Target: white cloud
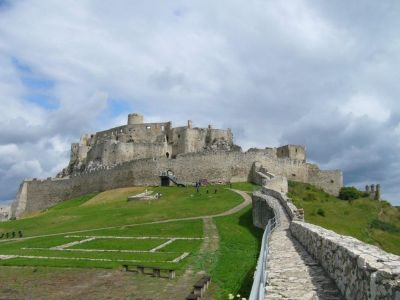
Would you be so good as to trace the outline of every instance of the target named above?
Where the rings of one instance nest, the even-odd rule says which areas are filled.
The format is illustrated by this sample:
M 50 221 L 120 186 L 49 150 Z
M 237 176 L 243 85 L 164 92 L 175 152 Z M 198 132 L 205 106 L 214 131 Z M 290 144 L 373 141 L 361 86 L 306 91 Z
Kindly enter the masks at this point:
M 340 111 L 345 114 L 351 114 L 357 117 L 367 117 L 375 121 L 380 122 L 384 122 L 388 120 L 390 116 L 390 111 L 386 108 L 384 106 L 382 99 L 380 100 L 370 95 L 355 94 L 351 97 L 349 101 L 340 107 Z

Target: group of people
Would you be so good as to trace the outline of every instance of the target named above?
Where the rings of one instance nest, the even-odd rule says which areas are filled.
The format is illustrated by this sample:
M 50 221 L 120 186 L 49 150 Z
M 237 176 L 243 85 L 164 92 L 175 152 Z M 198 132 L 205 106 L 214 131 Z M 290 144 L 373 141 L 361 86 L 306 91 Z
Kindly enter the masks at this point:
M 201 192 L 200 191 L 200 187 L 202 186 L 202 182 L 200 181 L 196 181 L 195 185 L 197 193 Z M 217 189 L 214 189 L 214 194 L 218 193 L 217 192 Z M 207 195 L 209 192 L 208 188 L 206 191 Z

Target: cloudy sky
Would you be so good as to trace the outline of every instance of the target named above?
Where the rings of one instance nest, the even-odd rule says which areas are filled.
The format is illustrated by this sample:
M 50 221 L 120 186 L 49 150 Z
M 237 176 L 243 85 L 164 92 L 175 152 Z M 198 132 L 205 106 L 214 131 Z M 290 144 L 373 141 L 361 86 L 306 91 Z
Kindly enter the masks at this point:
M 306 144 L 309 159 L 324 168 L 343 169 L 346 184 L 362 187 L 367 183 L 381 183 L 385 198 L 400 206 L 400 1 L 270 1 L 266 0 L 174 1 L 100 1 L 0 0 L 0 201 L 12 200 L 23 177 L 47 177 L 55 174 L 68 163 L 70 143 L 77 140 L 82 133 L 96 131 L 125 123 L 127 112 L 142 112 L 148 121 L 172 121 L 176 125 L 182 125 L 191 118 L 197 126 L 213 125 L 233 128 L 236 140 L 243 148 L 273 146 L 289 143 Z

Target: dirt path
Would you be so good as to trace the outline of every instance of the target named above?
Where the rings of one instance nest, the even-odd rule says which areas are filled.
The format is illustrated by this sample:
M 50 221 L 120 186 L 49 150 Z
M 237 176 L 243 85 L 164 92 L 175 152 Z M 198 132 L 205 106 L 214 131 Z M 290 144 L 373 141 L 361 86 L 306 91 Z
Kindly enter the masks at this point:
M 213 266 L 216 261 L 219 247 L 219 236 L 217 227 L 212 219 L 215 217 L 227 216 L 237 212 L 244 208 L 251 203 L 251 197 L 245 192 L 237 190 L 232 190 L 241 195 L 244 200 L 241 204 L 229 210 L 219 214 L 203 217 L 203 233 L 204 239 L 198 254 L 196 261 L 189 265 L 184 274 L 180 277 L 175 285 L 168 290 L 164 290 L 165 299 L 183 299 L 191 292 L 193 284 L 205 274 L 209 274 Z M 206 294 L 202 299 L 209 300 L 213 299 L 211 293 L 206 293 Z M 179 295 L 178 291 L 182 291 Z M 211 284 L 211 289 L 214 287 Z
M 178 278 L 176 283 L 164 287 L 163 294 L 164 299 L 184 299 L 192 290 L 193 284 L 204 275 L 209 273 L 215 260 L 219 246 L 219 237 L 216 225 L 211 218 L 203 218 L 203 231 L 204 239 L 196 259 L 188 266 L 184 274 Z M 213 298 L 204 298 L 208 300 Z M 200 261 L 202 265 L 198 265 Z

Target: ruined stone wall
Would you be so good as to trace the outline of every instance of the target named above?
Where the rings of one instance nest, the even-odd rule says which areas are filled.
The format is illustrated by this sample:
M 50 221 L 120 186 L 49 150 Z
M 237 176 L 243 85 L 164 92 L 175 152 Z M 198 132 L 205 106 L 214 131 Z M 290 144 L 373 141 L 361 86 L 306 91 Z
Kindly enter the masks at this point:
M 186 142 L 185 144 L 186 138 L 186 134 L 187 132 L 186 127 L 175 127 L 177 128 L 172 128 L 169 132 L 167 136 L 168 140 L 172 147 L 172 157 L 176 157 L 179 153 L 184 153 L 186 148 Z
M 184 151 L 180 153 L 187 152 L 197 152 L 202 150 L 206 147 L 207 131 L 206 129 L 198 129 L 194 128 L 190 129 L 189 128 L 185 130 Z
M 328 170 L 330 171 L 320 170 L 317 166 L 312 164 L 308 164 L 308 180 L 307 182 L 321 188 L 325 191 L 333 195 L 338 196 L 340 189 L 343 185 L 343 176 L 341 171 L 337 170 Z
M 127 132 L 127 127 L 128 126 L 125 125 L 121 126 L 106 130 L 97 132 L 94 136 L 93 139 L 93 143 L 97 143 L 103 141 L 111 139 L 116 139 L 117 136 L 125 135 Z
M 215 129 L 209 128 L 200 128 L 182 127 L 172 128 L 168 136 L 168 140 L 171 142 L 173 155 L 175 156 L 182 153 L 199 152 L 203 151 L 218 142 L 224 141 L 228 145 L 233 145 L 233 136 L 230 130 Z
M 168 151 L 171 151 L 166 142 L 162 143 L 151 143 L 153 144 L 139 142 L 135 143 L 118 143 L 114 141 L 108 141 L 98 144 L 94 147 L 88 152 L 87 157 L 88 161 L 97 161 L 106 166 L 110 166 L 116 164 L 133 160 L 144 158 L 158 157 L 165 156 Z
M 174 160 L 163 157 L 130 161 L 111 167 L 104 167 L 98 170 L 90 172 L 86 171 L 79 175 L 68 178 L 30 181 L 26 181 L 26 192 L 21 192 L 17 199 L 13 211 L 19 215 L 25 211 L 33 211 L 43 209 L 61 201 L 93 192 L 122 187 L 146 185 L 160 185 L 159 173 L 171 169 L 179 180 L 186 182 L 194 182 L 205 177 L 209 182 L 225 182 L 252 181 L 252 166 L 255 161 L 260 162 L 265 169 L 278 176 L 289 174 L 295 174 L 298 181 L 308 182 L 308 163 L 286 159 L 277 159 L 271 149 L 253 151 L 246 152 L 236 151 L 227 152 L 223 151 L 179 154 Z
M 346 299 L 369 299 L 373 300 L 382 299 L 400 299 L 400 257 L 386 252 L 375 246 L 366 244 L 352 237 L 339 235 L 334 232 L 312 224 L 297 221 L 291 223 L 290 228 L 292 234 L 322 266 L 328 274 L 336 283 L 339 289 Z
M 23 181 L 20 185 L 16 196 L 16 200 L 11 204 L 11 209 L 10 207 L 11 212 L 11 216 L 18 216 L 24 213 L 26 210 L 28 199 L 28 193 L 27 191 L 28 183 L 27 181 Z M 36 194 L 35 196 L 34 194 L 33 201 L 37 201 Z
M 167 131 L 170 125 L 169 121 L 162 123 L 148 123 L 142 124 L 128 125 L 127 128 L 128 142 L 155 143 L 164 142 L 164 138 Z
M 284 158 L 289 158 L 295 160 L 306 161 L 306 158 L 305 147 L 300 145 L 287 145 L 279 147 L 276 149 L 277 155 L 277 157 Z

